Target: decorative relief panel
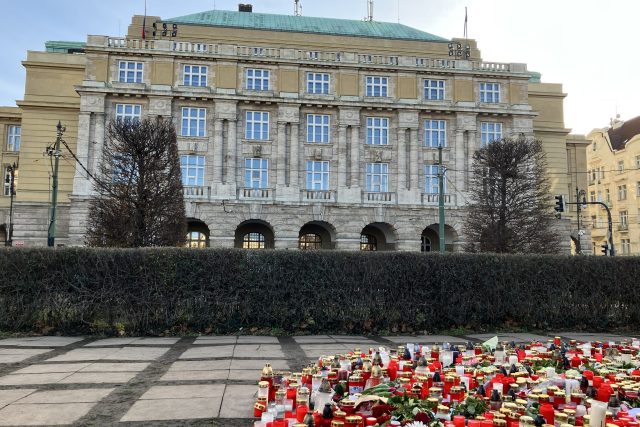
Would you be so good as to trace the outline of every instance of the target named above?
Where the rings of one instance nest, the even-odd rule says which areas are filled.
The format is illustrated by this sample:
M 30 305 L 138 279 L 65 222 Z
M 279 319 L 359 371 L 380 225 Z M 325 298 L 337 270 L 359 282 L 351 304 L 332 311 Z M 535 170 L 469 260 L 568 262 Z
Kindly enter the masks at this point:
M 288 123 L 299 123 L 299 106 L 285 105 L 280 105 L 278 111 L 278 121 Z
M 342 106 L 339 110 L 339 122 L 341 125 L 352 126 L 360 126 L 360 108 L 342 108 Z
M 237 120 L 237 103 L 234 101 L 215 101 L 215 119 L 228 120 Z
M 149 116 L 171 116 L 172 98 L 168 97 L 149 97 Z
M 81 94 L 81 111 L 84 112 L 105 113 L 105 94 Z
M 411 110 L 409 111 L 399 111 L 399 128 L 418 128 L 419 124 L 418 111 Z

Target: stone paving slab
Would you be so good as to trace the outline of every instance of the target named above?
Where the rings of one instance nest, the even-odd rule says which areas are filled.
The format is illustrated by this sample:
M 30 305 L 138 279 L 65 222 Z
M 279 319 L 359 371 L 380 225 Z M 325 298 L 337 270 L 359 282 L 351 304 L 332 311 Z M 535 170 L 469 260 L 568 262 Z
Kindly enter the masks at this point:
M 22 426 L 41 425 L 67 425 L 73 423 L 89 412 L 96 403 L 65 403 L 61 404 L 13 404 L 0 409 L 0 426 L 14 426 L 18 425 Z
M 195 371 L 220 370 L 229 370 L 232 363 L 230 359 L 225 359 L 223 360 L 217 360 L 195 361 L 176 361 L 170 366 L 169 371 Z
M 237 345 L 234 350 L 233 357 L 267 358 L 271 359 L 276 358 L 285 358 L 285 355 L 280 345 L 261 344 L 253 345 Z
M 92 342 L 85 345 L 85 347 L 117 346 L 128 345 L 172 345 L 178 342 L 179 338 L 174 338 L 162 337 L 154 338 L 112 338 L 104 339 Z
M 290 368 L 286 360 L 282 360 L 262 359 L 251 359 L 245 360 L 237 359 L 233 359 L 231 362 L 230 369 L 234 370 L 243 369 L 262 369 L 266 363 L 270 363 L 273 369 L 280 370 L 286 370 Z
M 115 389 L 111 388 L 102 388 L 98 389 L 85 389 L 63 390 L 53 390 L 39 391 L 29 395 L 19 400 L 18 403 L 23 404 L 35 404 L 46 403 L 50 404 L 61 403 L 94 403 L 99 401 L 111 393 Z
M 234 346 L 230 345 L 225 345 L 221 346 L 201 346 L 189 349 L 184 352 L 180 357 L 180 359 L 195 359 L 218 358 L 230 358 L 233 354 Z
M 279 342 L 277 337 L 264 336 L 239 336 L 237 340 L 237 344 L 278 344 Z
M 224 392 L 225 384 L 212 384 L 208 385 L 182 385 L 160 386 L 153 386 L 145 393 L 140 398 L 140 400 L 174 399 L 207 398 L 222 397 Z
M 400 345 L 409 343 L 426 344 L 442 343 L 446 342 L 453 343 L 463 343 L 467 341 L 464 337 L 460 337 L 444 335 L 418 335 L 414 336 L 410 335 L 403 335 L 401 336 L 384 336 L 383 338 L 392 342 Z
M 227 344 L 236 344 L 238 338 L 234 336 L 202 336 L 195 339 L 194 344 L 197 345 L 206 345 Z
M 38 389 L 13 389 L 9 390 L 0 390 L 0 408 L 2 408 L 35 392 Z
M 11 385 L 29 385 L 52 384 L 56 383 L 73 374 L 68 372 L 55 372 L 53 373 L 25 374 L 12 374 L 0 377 L 0 385 L 4 386 Z
M 194 381 L 217 380 L 227 380 L 229 376 L 229 370 L 213 370 L 209 371 L 207 370 L 185 371 L 170 371 L 160 378 L 160 381 L 164 381 L 168 382 L 173 381 Z
M 43 337 L 8 338 L 0 340 L 0 346 L 14 346 L 37 347 L 63 347 L 83 340 L 83 338 L 71 337 L 53 337 L 45 336 Z
M 65 384 L 101 384 L 106 383 L 123 384 L 128 382 L 136 376 L 138 372 L 77 372 L 63 379 L 58 383 Z
M 150 400 L 140 400 L 134 403 L 131 409 L 119 420 L 123 422 L 140 421 L 187 420 L 209 418 L 213 418 L 218 416 L 220 407 L 221 397 L 214 398 L 181 398 Z
M 123 360 L 132 361 L 153 360 L 157 359 L 167 352 L 169 348 L 159 347 L 116 347 L 112 348 L 82 348 L 74 349 L 64 354 L 47 360 L 47 361 L 52 362 L 80 361 L 101 360 Z
M 0 364 L 18 363 L 30 358 L 36 356 L 46 353 L 50 351 L 49 349 L 38 349 L 16 348 L 0 348 Z
M 255 385 L 227 385 L 221 407 L 220 418 L 250 418 L 253 416 L 252 411 L 256 389 Z

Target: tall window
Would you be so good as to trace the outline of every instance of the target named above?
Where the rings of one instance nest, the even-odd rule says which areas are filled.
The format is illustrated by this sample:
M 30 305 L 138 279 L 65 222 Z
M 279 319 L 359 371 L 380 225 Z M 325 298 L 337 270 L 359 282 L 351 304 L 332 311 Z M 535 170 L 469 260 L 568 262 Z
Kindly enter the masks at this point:
M 327 73 L 316 73 L 309 72 L 307 75 L 307 93 L 316 94 L 329 94 L 329 89 L 330 75 Z
M 184 86 L 196 86 L 203 87 L 207 86 L 207 66 L 191 65 L 184 65 L 183 82 Z
M 639 180 L 636 184 L 636 196 L 639 197 L 640 197 L 640 182 Z
M 480 82 L 480 102 L 485 103 L 500 103 L 500 87 L 499 83 L 494 83 Z
M 115 117 L 116 121 L 125 120 L 123 121 L 134 120 L 139 121 L 141 117 L 141 105 L 135 104 L 116 104 L 116 110 Z
M 246 89 L 251 90 L 264 91 L 269 90 L 269 83 L 270 71 L 263 69 L 246 69 Z
M 366 76 L 366 96 L 371 97 L 388 97 L 388 77 L 370 76 Z
M 445 80 L 424 79 L 424 100 L 444 100 L 445 84 Z
M 441 145 L 446 148 L 446 120 L 425 120 L 424 125 L 424 145 L 427 147 L 436 148 Z
M 8 126 L 7 139 L 7 151 L 13 151 L 15 152 L 20 151 L 21 135 L 21 126 L 12 125 Z
M 249 140 L 269 140 L 269 112 L 251 111 L 246 111 L 245 138 Z
M 366 168 L 366 192 L 388 192 L 388 163 L 367 163 Z
M 595 191 L 591 191 L 590 194 L 590 202 L 596 202 L 596 195 Z
M 388 118 L 372 117 L 367 117 L 367 136 L 366 143 L 370 145 L 388 145 L 388 136 L 389 120 Z
M 617 170 L 618 174 L 622 174 L 624 171 L 625 170 L 624 165 L 624 161 L 622 160 L 617 162 Z
M 1 193 L 5 196 L 10 196 L 11 194 L 11 173 L 8 167 L 5 167 L 4 171 L 3 188 L 3 193 Z
M 636 155 L 635 158 L 635 163 L 636 169 L 640 169 L 640 155 Z
M 630 239 L 621 239 L 621 253 L 624 254 L 630 254 Z
M 489 143 L 498 140 L 502 139 L 502 123 L 490 122 L 481 122 L 481 146 L 484 147 Z
M 607 187 L 607 189 L 605 189 L 605 200 L 606 202 L 610 202 L 611 200 L 610 191 Z
M 191 248 L 207 248 L 207 236 L 205 233 L 198 231 L 191 231 L 187 233 L 187 238 L 186 247 Z
M 299 250 L 313 250 L 322 249 L 322 240 L 321 236 L 317 234 L 310 233 L 308 234 L 304 234 L 299 237 Z
M 438 165 L 425 165 L 425 193 L 432 194 L 439 194 Z M 443 190 L 446 194 L 446 180 L 443 180 Z
M 130 83 L 143 83 L 143 63 L 134 61 L 119 61 L 119 82 Z
M 307 114 L 307 143 L 329 143 L 329 126 L 330 120 L 329 115 Z
M 205 137 L 206 119 L 206 109 L 204 108 L 182 107 L 182 119 L 181 136 L 201 137 Z
M 325 191 L 329 189 L 329 161 L 306 161 L 306 190 L 321 190 Z
M 261 233 L 255 232 L 251 232 L 243 235 L 243 249 L 265 249 L 265 236 Z
M 377 251 L 377 240 L 374 235 L 366 234 L 361 234 L 360 243 L 360 250 L 363 251 Z
M 247 158 L 245 161 L 245 188 L 262 189 L 267 188 L 268 182 L 268 160 L 260 158 Z
M 190 155 L 181 155 L 181 162 L 182 184 L 185 186 L 204 186 L 205 156 Z
M 628 225 L 628 212 L 626 211 L 620 211 L 619 214 L 619 223 L 622 227 L 626 228 Z
M 422 236 L 421 234 L 421 252 L 431 252 L 431 239 L 427 236 L 423 234 Z
M 626 200 L 627 196 L 627 186 L 625 185 L 621 185 L 617 187 L 618 191 L 618 200 Z

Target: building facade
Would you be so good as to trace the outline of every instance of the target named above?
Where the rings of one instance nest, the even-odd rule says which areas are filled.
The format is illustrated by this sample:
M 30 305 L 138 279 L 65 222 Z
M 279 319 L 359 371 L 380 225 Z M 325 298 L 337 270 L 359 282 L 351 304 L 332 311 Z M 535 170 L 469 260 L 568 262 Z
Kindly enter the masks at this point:
M 591 144 L 587 151 L 588 161 L 588 188 L 586 196 L 590 202 L 604 202 L 610 208 L 612 227 L 613 241 L 616 255 L 640 255 L 640 116 L 624 122 L 618 119 L 612 120 L 609 128 L 595 129 L 587 136 Z M 588 205 L 587 220 L 590 226 L 593 243 L 593 250 L 596 255 L 602 255 L 603 246 L 608 240 L 608 217 L 606 209 L 598 205 Z
M 14 238 L 29 246 L 46 243 L 48 183 L 42 151 L 53 140 L 58 119 L 66 126 L 65 140 L 89 172 L 97 173 L 107 122 L 119 118 L 168 117 L 176 123 L 191 244 L 195 246 L 303 249 L 438 251 L 438 147 L 442 144 L 446 173 L 444 202 L 446 207 L 445 246 L 448 251 L 459 251 L 464 243 L 462 231 L 473 151 L 497 138 L 522 135 L 542 139 L 547 155 L 553 193 L 568 196 L 580 175 L 571 172 L 586 168 L 585 140 L 570 136 L 564 125 L 562 86 L 540 82 L 538 74 L 528 71 L 525 64 L 484 62 L 474 40 L 448 40 L 398 24 L 223 11 L 212 11 L 170 19 L 134 16 L 126 37 L 89 36 L 85 44 L 48 43 L 47 52 L 28 52 L 25 100 L 20 102 L 24 139 L 31 147 L 20 158 L 21 177 L 17 205 L 21 213 L 15 224 Z M 91 178 L 67 155 L 62 154 L 58 243 L 83 245 L 88 203 L 93 194 Z M 557 222 L 568 252 L 575 226 L 566 218 Z

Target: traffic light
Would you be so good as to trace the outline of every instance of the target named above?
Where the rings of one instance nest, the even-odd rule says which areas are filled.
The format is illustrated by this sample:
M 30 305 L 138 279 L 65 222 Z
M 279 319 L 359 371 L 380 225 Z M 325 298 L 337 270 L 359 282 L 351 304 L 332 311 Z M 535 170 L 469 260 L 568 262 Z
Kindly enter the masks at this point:
M 601 245 L 601 251 L 606 257 L 609 253 L 609 248 L 608 243 L 604 243 L 606 244 Z
M 554 208 L 556 212 L 564 212 L 564 202 L 563 195 L 556 195 L 555 198 L 556 201 L 555 208 Z

